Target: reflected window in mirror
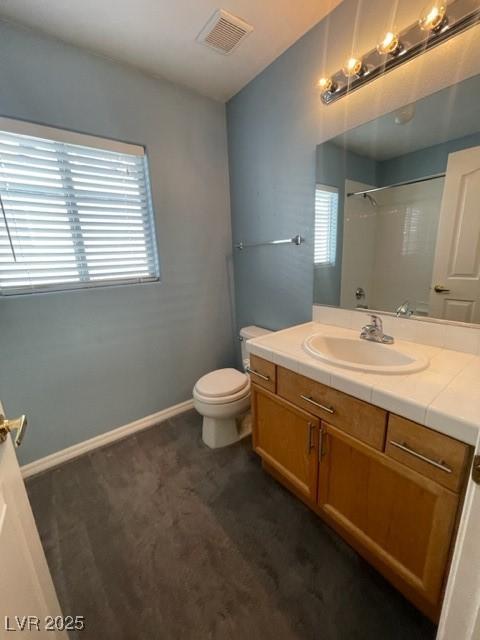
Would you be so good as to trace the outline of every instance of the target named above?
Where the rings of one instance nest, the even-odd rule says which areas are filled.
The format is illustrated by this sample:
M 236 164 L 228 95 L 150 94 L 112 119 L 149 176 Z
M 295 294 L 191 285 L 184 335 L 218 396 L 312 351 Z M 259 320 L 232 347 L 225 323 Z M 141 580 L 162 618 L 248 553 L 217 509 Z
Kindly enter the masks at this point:
M 336 261 L 337 237 L 338 213 L 339 192 L 337 188 L 323 185 L 317 183 L 315 195 L 315 227 L 314 260 L 315 266 L 334 266 Z

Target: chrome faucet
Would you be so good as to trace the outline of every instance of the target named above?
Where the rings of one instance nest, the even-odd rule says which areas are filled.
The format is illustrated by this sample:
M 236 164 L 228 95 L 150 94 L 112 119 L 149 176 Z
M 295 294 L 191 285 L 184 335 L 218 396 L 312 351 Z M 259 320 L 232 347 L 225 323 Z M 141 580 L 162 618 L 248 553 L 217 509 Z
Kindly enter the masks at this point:
M 406 299 L 396 310 L 396 316 L 399 317 L 399 316 L 410 317 L 413 315 L 413 310 L 410 308 L 408 299 L 407 301 Z
M 382 319 L 378 316 L 374 314 L 370 314 L 371 322 L 363 327 L 360 334 L 360 338 L 365 340 L 372 341 L 385 344 L 394 344 L 394 337 L 384 334 L 383 329 L 383 324 Z

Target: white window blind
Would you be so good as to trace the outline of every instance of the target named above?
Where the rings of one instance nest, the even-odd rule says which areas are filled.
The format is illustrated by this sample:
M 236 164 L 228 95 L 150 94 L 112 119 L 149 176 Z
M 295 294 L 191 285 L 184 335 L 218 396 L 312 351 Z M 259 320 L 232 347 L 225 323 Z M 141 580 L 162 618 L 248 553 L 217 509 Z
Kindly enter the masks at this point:
M 69 132 L 59 131 L 56 140 L 50 135 L 57 130 L 45 128 L 50 137 L 38 137 L 0 129 L 0 294 L 9 294 L 75 288 L 109 284 L 145 282 L 158 279 L 159 271 L 146 157 L 141 146 L 118 144 L 119 151 L 113 150 L 117 143 L 72 133 L 75 142 L 85 139 L 89 143 L 96 142 L 94 147 L 64 141 Z M 26 128 L 36 126 L 25 123 Z
M 314 261 L 316 265 L 334 265 L 336 260 L 337 229 L 338 209 L 338 189 L 322 185 L 317 185 L 315 195 L 315 226 Z

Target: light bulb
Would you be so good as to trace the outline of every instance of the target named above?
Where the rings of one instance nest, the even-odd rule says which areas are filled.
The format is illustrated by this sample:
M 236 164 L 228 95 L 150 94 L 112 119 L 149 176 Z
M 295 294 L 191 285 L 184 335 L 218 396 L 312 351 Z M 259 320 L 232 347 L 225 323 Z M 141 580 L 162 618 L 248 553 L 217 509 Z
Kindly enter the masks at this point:
M 377 51 L 382 55 L 397 55 L 403 48 L 396 33 L 390 31 L 385 34 L 383 38 L 377 45 Z
M 446 5 L 443 1 L 438 1 L 431 5 L 430 5 L 424 9 L 419 19 L 419 25 L 422 30 L 436 32 L 443 28 L 447 22 Z
M 335 91 L 337 87 L 336 82 L 335 84 L 331 78 L 329 78 L 323 77 L 319 80 L 318 85 L 323 92 L 327 92 L 331 93 Z
M 350 57 L 345 63 L 343 70 L 344 75 L 348 78 L 356 76 L 361 76 L 365 71 L 364 65 L 361 60 L 353 57 Z

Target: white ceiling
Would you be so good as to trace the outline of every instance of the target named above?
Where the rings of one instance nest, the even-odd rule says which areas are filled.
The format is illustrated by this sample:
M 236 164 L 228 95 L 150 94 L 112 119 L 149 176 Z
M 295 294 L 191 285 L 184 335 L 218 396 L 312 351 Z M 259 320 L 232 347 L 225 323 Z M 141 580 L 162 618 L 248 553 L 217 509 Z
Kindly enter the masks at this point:
M 0 18 L 17 22 L 105 56 L 133 65 L 149 73 L 187 86 L 215 99 L 226 101 L 237 92 L 292 44 L 333 9 L 342 0 L 217 0 L 100 0 L 1 0 Z M 254 26 L 254 31 L 232 54 L 225 56 L 195 42 L 195 37 L 218 8 L 224 8 Z

